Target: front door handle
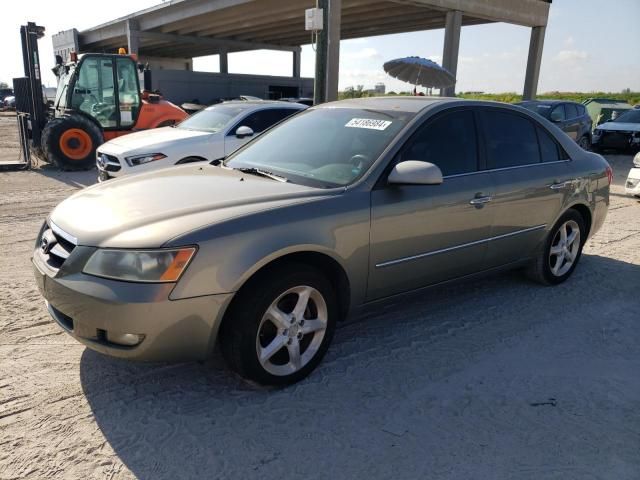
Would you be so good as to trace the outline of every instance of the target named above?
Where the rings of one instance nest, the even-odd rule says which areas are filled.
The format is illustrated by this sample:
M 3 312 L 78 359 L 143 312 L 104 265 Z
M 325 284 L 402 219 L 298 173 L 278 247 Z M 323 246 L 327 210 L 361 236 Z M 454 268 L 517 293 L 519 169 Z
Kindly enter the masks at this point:
M 469 204 L 477 207 L 481 207 L 485 204 L 493 200 L 491 196 L 482 196 L 480 197 L 476 197 L 469 201 Z

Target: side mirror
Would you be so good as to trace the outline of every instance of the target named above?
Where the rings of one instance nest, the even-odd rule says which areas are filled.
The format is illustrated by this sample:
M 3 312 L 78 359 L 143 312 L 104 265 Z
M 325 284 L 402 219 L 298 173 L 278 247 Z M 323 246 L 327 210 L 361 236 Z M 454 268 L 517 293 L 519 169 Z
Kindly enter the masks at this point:
M 443 177 L 440 168 L 431 163 L 421 161 L 409 160 L 398 163 L 393 169 L 389 175 L 388 180 L 388 184 L 403 185 L 440 185 L 443 181 Z
M 254 135 L 254 131 L 249 127 L 245 126 L 241 126 L 239 127 L 238 127 L 235 133 L 236 137 L 240 139 L 247 137 L 253 136 Z

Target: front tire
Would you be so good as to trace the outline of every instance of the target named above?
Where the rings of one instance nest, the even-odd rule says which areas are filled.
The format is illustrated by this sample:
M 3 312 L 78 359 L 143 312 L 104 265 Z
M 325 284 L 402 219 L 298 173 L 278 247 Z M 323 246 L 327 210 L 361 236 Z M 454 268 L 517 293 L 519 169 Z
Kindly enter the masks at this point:
M 264 385 L 283 386 L 300 381 L 312 372 L 323 358 L 332 340 L 338 313 L 337 297 L 331 284 L 326 277 L 316 270 L 306 265 L 294 264 L 267 270 L 251 281 L 240 291 L 222 325 L 220 337 L 222 353 L 229 367 L 245 379 Z
M 95 164 L 95 154 L 97 147 L 103 143 L 103 137 L 100 128 L 89 119 L 77 114 L 71 114 L 53 119 L 46 124 L 43 130 L 41 143 L 44 154 L 48 161 L 63 170 L 86 170 L 92 168 Z
M 561 217 L 548 234 L 542 250 L 537 256 L 530 266 L 527 273 L 530 278 L 544 285 L 555 285 L 566 281 L 574 271 L 580 259 L 586 236 L 585 222 L 581 214 L 575 210 L 570 209 Z

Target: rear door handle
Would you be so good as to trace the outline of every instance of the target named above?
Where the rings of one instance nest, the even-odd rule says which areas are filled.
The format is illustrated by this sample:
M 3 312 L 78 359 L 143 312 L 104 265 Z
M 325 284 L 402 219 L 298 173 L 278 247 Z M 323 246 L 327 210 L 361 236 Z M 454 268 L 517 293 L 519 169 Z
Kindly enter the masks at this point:
M 549 185 L 549 188 L 553 190 L 557 190 L 562 189 L 573 186 L 575 181 L 573 180 L 567 180 L 569 181 L 559 182 L 553 183 Z
M 483 196 L 481 197 L 476 197 L 469 201 L 470 205 L 477 206 L 481 206 L 493 200 L 491 196 Z

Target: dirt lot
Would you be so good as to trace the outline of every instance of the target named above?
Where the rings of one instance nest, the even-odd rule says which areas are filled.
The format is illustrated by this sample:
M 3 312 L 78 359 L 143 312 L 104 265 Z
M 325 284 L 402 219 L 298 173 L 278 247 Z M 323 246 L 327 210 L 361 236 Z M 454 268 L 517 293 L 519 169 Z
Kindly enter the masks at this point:
M 50 320 L 33 281 L 29 257 L 40 223 L 57 202 L 95 179 L 95 172 L 61 173 L 47 166 L 24 172 L 0 172 L 0 479 L 29 478 L 252 478 L 259 475 L 263 478 L 588 479 L 639 479 L 640 471 L 640 203 L 623 195 L 622 183 L 631 164 L 631 156 L 609 156 L 616 174 L 607 224 L 586 246 L 585 254 L 572 280 L 556 288 L 545 288 L 528 282 L 516 272 L 430 291 L 418 298 L 351 319 L 339 328 L 334 343 L 321 367 L 308 380 L 282 391 L 267 391 L 250 388 L 231 375 L 218 357 L 205 364 L 138 364 L 106 358 L 82 347 Z M 4 116 L 0 120 L 0 159 L 11 159 L 18 154 L 11 144 L 13 121 Z

